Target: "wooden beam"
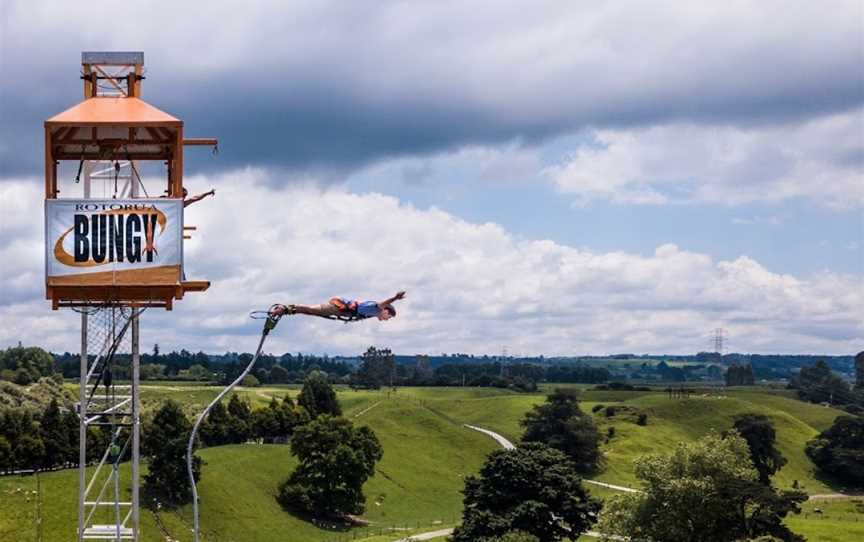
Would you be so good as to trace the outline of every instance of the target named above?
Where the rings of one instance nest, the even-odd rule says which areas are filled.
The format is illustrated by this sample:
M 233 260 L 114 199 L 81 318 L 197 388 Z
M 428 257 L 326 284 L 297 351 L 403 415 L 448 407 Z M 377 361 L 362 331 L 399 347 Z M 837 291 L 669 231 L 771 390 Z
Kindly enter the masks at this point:
M 172 177 L 172 189 L 171 196 L 177 198 L 183 198 L 183 130 L 182 126 L 177 129 L 175 142 L 173 151 L 175 152 L 173 159 L 174 169 Z
M 183 139 L 183 146 L 218 146 L 218 139 L 214 138 L 189 138 L 187 139 Z
M 126 97 L 127 93 L 120 85 L 116 80 L 116 78 L 109 76 L 99 65 L 92 66 L 96 69 L 97 73 L 98 72 L 106 78 L 116 89 L 120 91 L 123 96 Z
M 54 174 L 55 170 L 55 160 L 52 151 L 52 138 L 50 129 L 46 127 L 45 130 L 45 161 L 44 165 L 45 169 L 45 195 L 46 199 L 52 199 L 56 198 L 56 178 Z
M 145 129 L 148 133 L 154 142 L 157 142 L 161 144 L 167 144 L 171 142 L 171 139 L 160 136 L 159 132 L 155 128 L 147 126 Z
M 141 96 L 141 78 L 143 66 L 137 63 L 134 68 L 135 79 L 134 84 L 134 96 L 140 98 Z
M 88 63 L 83 66 L 84 76 L 84 98 L 87 99 L 95 96 L 95 87 L 92 82 L 91 77 L 91 67 Z
M 157 160 L 162 161 L 170 159 L 170 154 L 164 153 L 147 153 L 139 152 L 123 153 L 117 154 L 113 156 L 103 154 L 96 152 L 87 152 L 83 153 L 77 152 L 66 152 L 62 150 L 58 150 L 54 157 L 57 160 L 78 160 L 82 159 L 87 160 L 112 160 L 116 159 L 123 160 L 129 159 L 136 160 Z

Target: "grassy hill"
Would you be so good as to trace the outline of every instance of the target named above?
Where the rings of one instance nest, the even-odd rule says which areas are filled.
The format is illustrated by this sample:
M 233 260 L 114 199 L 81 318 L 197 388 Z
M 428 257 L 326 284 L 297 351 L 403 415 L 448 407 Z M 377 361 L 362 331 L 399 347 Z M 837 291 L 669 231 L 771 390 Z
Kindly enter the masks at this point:
M 464 476 L 476 472 L 487 454 L 498 446 L 487 436 L 462 428 L 464 422 L 492 429 L 515 441 L 522 434 L 518 422 L 531 406 L 544 401 L 544 393 L 520 394 L 504 390 L 468 388 L 406 388 L 394 393 L 340 390 L 339 396 L 347 417 L 372 427 L 383 444 L 384 456 L 373 479 L 366 486 L 368 527 L 345 532 L 326 525 L 316 525 L 281 511 L 273 497 L 277 487 L 295 465 L 286 445 L 237 445 L 202 450 L 204 477 L 200 487 L 205 538 L 208 542 L 297 540 L 326 542 L 340 540 L 387 541 L 413 532 L 409 529 L 433 530 L 458 522 Z M 839 411 L 798 401 L 787 393 L 742 389 L 706 393 L 686 399 L 670 399 L 662 392 L 583 391 L 583 409 L 590 411 L 594 405 L 623 405 L 648 415 L 648 426 L 637 426 L 632 415 L 605 416 L 603 409 L 594 415 L 605 436 L 608 427 L 615 427 L 615 435 L 603 446 L 608 465 L 596 479 L 623 485 L 635 485 L 632 460 L 641 454 L 666 451 L 677 442 L 695 439 L 712 429 L 729 429 L 733 415 L 744 412 L 764 413 L 775 422 L 781 451 L 790 461 L 776 477 L 777 484 L 788 487 L 796 479 L 808 493 L 830 493 L 838 488 L 814 476 L 813 466 L 803 452 L 804 443 L 830 424 Z M 77 473 L 73 470 L 40 475 L 45 541 L 68 540 L 74 535 Z M 814 540 L 844 541 L 864 538 L 864 524 L 851 501 L 817 503 L 824 513 L 814 513 L 815 504 L 807 503 L 808 515 L 790 519 L 790 526 Z M 35 477 L 0 477 L 0 540 L 28 539 L 35 535 Z M 188 413 L 198 412 L 218 391 L 218 387 L 160 384 L 145 386 L 144 399 L 148 408 L 169 397 L 182 402 Z M 191 508 L 158 514 L 171 537 L 190 540 Z M 297 395 L 297 387 L 277 386 L 240 390 L 256 405 L 266 404 L 272 396 Z M 165 540 L 152 512 L 142 512 L 145 541 Z M 400 526 L 399 534 L 377 535 L 390 526 Z M 591 487 L 600 498 L 612 492 Z

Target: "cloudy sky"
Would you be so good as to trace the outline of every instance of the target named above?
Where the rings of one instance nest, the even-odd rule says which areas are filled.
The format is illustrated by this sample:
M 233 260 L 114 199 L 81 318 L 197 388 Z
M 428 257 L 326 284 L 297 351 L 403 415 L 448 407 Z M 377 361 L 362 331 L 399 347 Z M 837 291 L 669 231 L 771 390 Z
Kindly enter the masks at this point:
M 326 2 L 136 2 L 71 3 L 5 0 L 0 6 L 0 211 L 0 348 L 22 341 L 60 351 L 76 349 L 80 320 L 72 311 L 52 312 L 44 298 L 42 208 L 42 121 L 81 100 L 80 52 L 84 50 L 143 50 L 146 64 L 145 100 L 185 120 L 186 136 L 218 136 L 221 153 L 187 149 L 187 185 L 193 193 L 215 187 L 217 196 L 187 209 L 186 222 L 199 228 L 186 247 L 187 276 L 214 282 L 208 293 L 187 296 L 172 313 L 149 311 L 143 321 L 143 344 L 215 352 L 252 350 L 258 330 L 246 314 L 275 302 L 318 303 L 333 295 L 381 299 L 402 288 L 409 292 L 395 321 L 345 325 L 297 317 L 281 325 L 267 349 L 354 355 L 373 343 L 407 354 L 450 352 L 531 354 L 690 353 L 709 348 L 713 328 L 726 328 L 731 352 L 851 354 L 864 348 L 864 6 L 856 1 L 650 2 Z

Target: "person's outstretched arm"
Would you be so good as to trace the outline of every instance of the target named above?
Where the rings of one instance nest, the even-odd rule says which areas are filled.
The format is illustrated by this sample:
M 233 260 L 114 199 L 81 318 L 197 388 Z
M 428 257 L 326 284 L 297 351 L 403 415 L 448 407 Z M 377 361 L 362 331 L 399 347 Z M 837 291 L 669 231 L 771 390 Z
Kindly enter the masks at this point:
M 215 196 L 215 189 L 212 189 L 208 192 L 207 192 L 193 196 L 184 200 L 184 207 L 188 206 L 201 200 L 209 196 Z
M 390 305 L 394 302 L 403 299 L 407 293 L 404 291 L 398 291 L 394 296 L 387 299 L 378 303 L 379 307 L 383 308 Z

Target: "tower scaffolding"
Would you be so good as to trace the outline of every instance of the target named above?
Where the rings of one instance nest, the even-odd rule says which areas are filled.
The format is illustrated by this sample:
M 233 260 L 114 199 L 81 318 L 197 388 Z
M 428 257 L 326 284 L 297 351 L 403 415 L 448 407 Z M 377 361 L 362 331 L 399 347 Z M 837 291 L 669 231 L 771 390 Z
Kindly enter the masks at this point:
M 139 520 L 140 377 L 139 340 L 139 308 L 106 304 L 98 307 L 94 306 L 81 310 L 81 354 L 79 400 L 77 407 L 80 421 L 78 527 L 78 540 L 138 540 Z M 131 472 L 126 479 L 121 472 L 120 463 L 127 458 L 131 460 Z M 90 450 L 101 443 L 106 447 L 96 458 Z M 88 466 L 91 462 L 96 464 L 88 474 Z M 121 377 L 129 384 L 117 384 Z

